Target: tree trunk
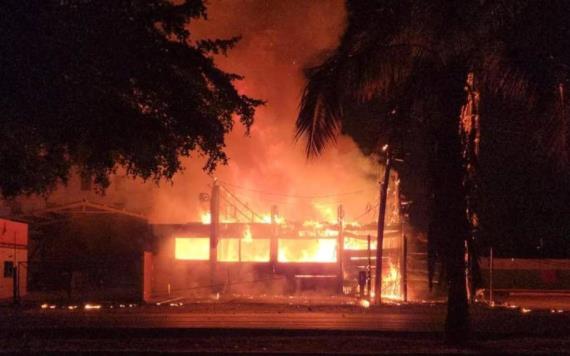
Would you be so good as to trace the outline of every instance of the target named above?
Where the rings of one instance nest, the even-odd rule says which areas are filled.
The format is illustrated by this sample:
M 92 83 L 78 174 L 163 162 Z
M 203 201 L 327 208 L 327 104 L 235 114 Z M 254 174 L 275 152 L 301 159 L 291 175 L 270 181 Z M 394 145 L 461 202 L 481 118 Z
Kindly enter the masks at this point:
M 438 211 L 439 225 L 438 231 L 441 235 L 445 270 L 448 286 L 448 307 L 445 328 L 446 338 L 449 342 L 456 343 L 466 341 L 469 333 L 469 327 L 468 308 L 465 279 L 465 272 L 464 249 L 467 233 L 467 223 L 465 211 L 465 202 L 462 181 L 463 176 L 462 161 L 459 149 L 459 139 L 456 126 L 454 131 L 447 131 L 447 137 L 443 137 L 439 151 L 441 162 L 438 187 L 436 195 L 436 207 Z
M 461 105 L 466 102 L 460 86 L 450 93 L 447 115 L 440 124 L 436 133 L 436 141 L 435 164 L 433 168 L 433 186 L 434 200 L 431 232 L 436 236 L 429 237 L 437 239 L 436 245 L 444 266 L 448 291 L 447 315 L 445 325 L 445 331 L 446 341 L 453 344 L 461 344 L 467 342 L 469 338 L 469 319 L 465 272 L 465 244 L 468 234 L 464 180 L 464 164 L 461 139 L 458 123 Z

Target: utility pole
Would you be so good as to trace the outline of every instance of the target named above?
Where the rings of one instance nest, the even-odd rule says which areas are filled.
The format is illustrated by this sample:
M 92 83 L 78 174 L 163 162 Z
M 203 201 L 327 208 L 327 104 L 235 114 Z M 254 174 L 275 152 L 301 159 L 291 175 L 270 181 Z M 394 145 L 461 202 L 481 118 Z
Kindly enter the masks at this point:
M 338 206 L 337 212 L 338 228 L 339 228 L 337 240 L 337 248 L 338 270 L 339 275 L 338 280 L 338 290 L 339 294 L 343 294 L 344 274 L 344 233 L 343 229 L 344 211 L 343 205 L 342 204 Z
M 494 269 L 493 260 L 493 249 L 494 248 L 490 247 L 489 256 L 489 297 L 490 305 L 494 307 L 494 303 L 493 276 L 493 267 Z
M 275 272 L 277 267 L 278 259 L 278 237 L 279 227 L 277 223 L 276 219 L 278 215 L 278 208 L 276 204 L 271 207 L 271 226 L 270 249 L 270 260 L 273 272 Z
M 367 280 L 366 287 L 367 295 L 370 299 L 371 295 L 371 282 L 372 274 L 371 253 L 371 237 L 368 233 L 367 240 L 368 263 L 367 270 Z
M 220 187 L 216 179 L 214 179 L 211 196 L 210 205 L 211 222 L 210 223 L 210 254 L 209 258 L 210 266 L 210 283 L 213 294 L 217 292 L 216 280 L 217 264 L 217 248 L 219 237 L 219 226 L 220 204 Z
M 396 190 L 395 195 L 397 202 L 401 234 L 401 245 L 400 268 L 400 294 L 404 302 L 407 302 L 407 252 L 408 248 L 407 244 L 406 225 L 405 227 L 406 221 L 405 217 L 406 215 L 402 208 L 402 204 L 400 190 L 400 181 L 399 178 L 396 182 Z
M 380 305 L 382 301 L 381 293 L 382 279 L 382 268 L 383 248 L 382 250 L 384 235 L 384 227 L 387 197 L 387 193 L 392 162 L 389 145 L 385 145 L 382 149 L 386 155 L 385 168 L 383 181 L 380 182 L 380 199 L 378 219 L 377 234 L 376 263 L 375 288 L 375 304 Z

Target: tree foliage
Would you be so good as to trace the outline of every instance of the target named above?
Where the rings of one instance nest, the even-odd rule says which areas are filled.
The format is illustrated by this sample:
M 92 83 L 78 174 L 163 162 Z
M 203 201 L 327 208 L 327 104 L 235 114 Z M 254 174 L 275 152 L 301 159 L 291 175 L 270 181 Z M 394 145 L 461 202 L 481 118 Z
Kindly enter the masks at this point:
M 469 74 L 474 76 L 481 99 L 482 143 L 486 150 L 493 149 L 494 129 L 502 124 L 512 130 L 512 123 L 524 122 L 523 130 L 534 131 L 533 142 L 524 142 L 549 155 L 540 155 L 558 167 L 567 178 L 569 140 L 567 99 L 558 93 L 569 85 L 570 43 L 570 30 L 565 23 L 570 16 L 570 4 L 566 1 L 541 2 L 536 0 L 510 1 L 382 0 L 360 1 L 347 1 L 348 25 L 338 48 L 320 65 L 307 70 L 308 83 L 303 96 L 297 124 L 297 136 L 307 136 L 307 155 L 318 155 L 338 133 L 343 132 L 353 137 L 365 153 L 374 153 L 387 142 L 404 162 L 399 167 L 403 193 L 416 204 L 411 220 L 429 231 L 430 245 L 443 257 L 449 284 L 449 305 L 446 330 L 451 338 L 461 341 L 467 328 L 467 310 L 463 272 L 463 245 L 468 240 L 471 223 L 467 218 L 467 193 L 473 188 L 467 186 L 459 129 L 460 110 L 466 99 L 464 88 Z M 493 182 L 493 175 L 502 173 L 479 167 L 484 174 L 483 182 Z M 488 199 L 480 196 L 479 209 L 489 206 Z M 505 144 L 522 141 L 514 138 L 507 134 Z M 478 191 L 493 194 L 488 184 Z
M 224 137 L 233 128 L 235 115 L 247 129 L 252 125 L 255 108 L 263 102 L 238 93 L 234 81 L 241 79 L 240 75 L 224 72 L 215 66 L 212 55 L 225 53 L 237 43 L 238 38 L 193 40 L 188 26 L 191 21 L 207 18 L 204 1 L 132 0 L 126 1 L 78 0 L 7 0 L 0 4 L 0 88 L 0 193 L 7 198 L 22 193 L 46 193 L 61 181 L 66 182 L 71 167 L 77 166 L 82 174 L 89 176 L 103 189 L 109 184 L 108 176 L 122 165 L 130 175 L 150 179 L 170 178 L 182 168 L 180 158 L 195 152 L 208 158 L 204 169 L 209 171 L 227 160 L 224 150 Z

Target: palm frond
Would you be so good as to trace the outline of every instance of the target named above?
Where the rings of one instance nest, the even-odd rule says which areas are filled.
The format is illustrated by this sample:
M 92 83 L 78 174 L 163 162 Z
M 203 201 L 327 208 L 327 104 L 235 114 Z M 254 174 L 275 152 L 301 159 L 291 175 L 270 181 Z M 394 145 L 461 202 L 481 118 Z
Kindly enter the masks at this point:
M 342 109 L 340 103 L 338 88 L 335 88 L 336 84 L 337 64 L 338 57 L 332 57 L 320 66 L 308 71 L 309 80 L 304 90 L 300 106 L 300 110 L 296 125 L 296 140 L 305 135 L 307 138 L 306 149 L 306 153 L 308 157 L 320 154 L 326 145 L 328 143 L 335 140 L 340 128 L 340 120 L 342 116 Z

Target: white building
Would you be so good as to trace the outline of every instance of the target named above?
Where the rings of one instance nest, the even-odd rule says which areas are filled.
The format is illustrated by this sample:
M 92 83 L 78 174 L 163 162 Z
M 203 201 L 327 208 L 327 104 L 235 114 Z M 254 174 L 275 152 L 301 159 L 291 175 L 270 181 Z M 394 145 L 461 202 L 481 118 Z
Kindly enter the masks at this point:
M 14 294 L 14 281 L 18 284 L 18 291 L 20 296 L 24 296 L 27 291 L 28 232 L 28 225 L 24 223 L 14 221 L 0 218 L 0 300 L 12 298 Z

